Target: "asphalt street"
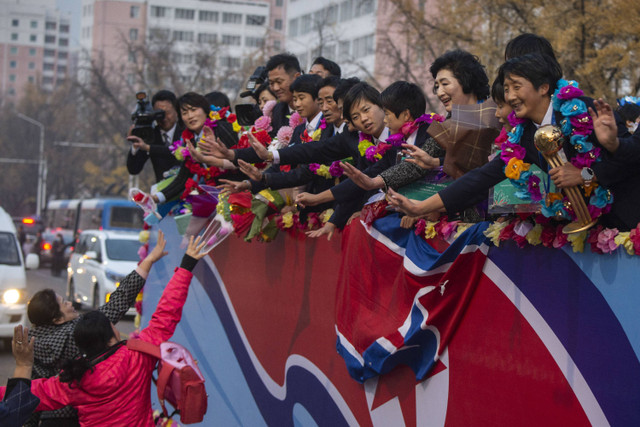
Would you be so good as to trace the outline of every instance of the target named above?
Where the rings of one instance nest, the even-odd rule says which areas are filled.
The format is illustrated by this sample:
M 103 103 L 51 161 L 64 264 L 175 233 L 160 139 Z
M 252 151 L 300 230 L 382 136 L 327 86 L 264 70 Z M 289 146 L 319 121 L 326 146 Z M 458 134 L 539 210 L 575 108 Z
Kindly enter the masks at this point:
M 51 288 L 61 295 L 66 298 L 66 276 L 62 277 L 53 277 L 49 269 L 38 269 L 40 270 L 27 271 L 27 290 L 29 295 L 32 295 L 40 290 L 47 288 Z M 11 352 L 11 348 L 6 348 L 0 341 L 0 384 L 5 385 L 8 378 L 12 375 L 14 368 L 14 360 Z M 116 325 L 120 331 L 123 339 L 126 339 L 128 334 L 134 331 L 134 323 L 132 317 L 126 317 Z

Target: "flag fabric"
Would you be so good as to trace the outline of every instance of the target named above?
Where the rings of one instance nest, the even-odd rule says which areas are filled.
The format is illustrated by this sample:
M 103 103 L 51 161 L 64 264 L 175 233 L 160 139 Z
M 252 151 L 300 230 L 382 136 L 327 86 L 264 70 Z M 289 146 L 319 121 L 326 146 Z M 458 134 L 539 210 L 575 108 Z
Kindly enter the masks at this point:
M 473 295 L 484 266 L 489 246 L 483 233 L 488 223 L 477 224 L 467 230 L 441 253 L 413 231 L 399 228 L 399 215 L 391 215 L 378 220 L 368 229 L 362 224 L 348 228 L 348 245 L 343 246 L 343 256 L 337 289 L 336 326 L 338 351 L 345 361 L 350 375 L 360 382 L 389 371 L 399 364 L 409 365 L 419 381 L 424 378 L 437 361 L 451 339 Z

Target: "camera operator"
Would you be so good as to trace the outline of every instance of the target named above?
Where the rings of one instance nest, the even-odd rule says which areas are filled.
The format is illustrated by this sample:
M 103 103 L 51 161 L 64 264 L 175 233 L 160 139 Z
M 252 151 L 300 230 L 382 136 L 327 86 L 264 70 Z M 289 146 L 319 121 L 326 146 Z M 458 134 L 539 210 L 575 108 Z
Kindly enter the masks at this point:
M 147 159 L 151 159 L 157 183 L 162 180 L 164 172 L 179 164 L 169 149 L 172 142 L 179 140 L 184 129 L 183 125 L 178 122 L 177 101 L 175 94 L 167 90 L 161 90 L 153 95 L 151 104 L 154 110 L 164 110 L 164 118 L 157 120 L 157 124 L 154 128 L 150 141 L 145 141 L 141 138 L 132 134 L 131 129 L 127 138 L 132 144 L 127 157 L 127 170 L 132 175 L 140 174 Z

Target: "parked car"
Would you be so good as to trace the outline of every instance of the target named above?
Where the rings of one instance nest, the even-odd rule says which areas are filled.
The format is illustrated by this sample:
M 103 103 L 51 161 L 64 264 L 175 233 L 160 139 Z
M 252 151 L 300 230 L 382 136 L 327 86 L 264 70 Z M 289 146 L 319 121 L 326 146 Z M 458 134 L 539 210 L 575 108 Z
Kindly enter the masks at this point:
M 0 208 L 0 339 L 4 341 L 5 348 L 11 348 L 11 340 L 13 336 L 14 327 L 20 324 L 27 325 L 26 306 L 27 300 L 25 267 L 22 253 L 20 249 L 14 224 L 7 212 Z M 29 260 L 37 263 L 37 259 L 33 258 Z
M 141 245 L 139 241 L 137 232 L 130 232 L 106 230 L 86 230 L 81 233 L 71 255 L 67 270 L 68 274 L 67 298 L 79 307 L 88 306 L 95 309 L 108 301 L 111 293 L 115 291 L 123 278 L 136 268 L 139 258 L 138 251 Z M 131 309 L 128 314 L 135 314 L 135 310 Z

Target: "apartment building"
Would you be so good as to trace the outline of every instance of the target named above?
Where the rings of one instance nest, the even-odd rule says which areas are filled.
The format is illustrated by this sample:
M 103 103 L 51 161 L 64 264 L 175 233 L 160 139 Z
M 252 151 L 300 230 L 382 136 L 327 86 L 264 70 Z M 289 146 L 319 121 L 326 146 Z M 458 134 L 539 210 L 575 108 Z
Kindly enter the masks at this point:
M 5 0 L 0 11 L 0 102 L 15 102 L 22 94 L 27 84 L 37 85 L 46 90 L 51 90 L 68 76 L 70 69 L 70 16 L 61 13 L 52 6 L 52 2 L 45 0 Z

